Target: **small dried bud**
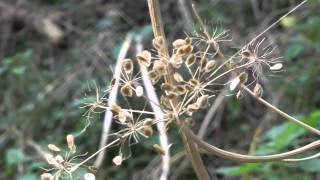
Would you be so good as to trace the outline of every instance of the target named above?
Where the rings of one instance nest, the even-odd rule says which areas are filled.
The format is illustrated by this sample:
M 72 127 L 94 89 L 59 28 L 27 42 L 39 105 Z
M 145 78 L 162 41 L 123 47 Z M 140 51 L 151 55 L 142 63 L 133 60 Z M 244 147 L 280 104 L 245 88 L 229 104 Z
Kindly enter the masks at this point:
M 274 65 L 270 67 L 270 70 L 275 71 L 282 69 L 283 65 L 280 63 L 276 63 L 278 64 L 274 64 Z
M 194 79 L 190 79 L 188 82 L 191 88 L 194 89 L 195 89 L 195 88 L 200 86 L 200 82 L 198 80 Z
M 177 98 L 177 94 L 173 92 L 169 92 L 171 93 L 168 93 L 167 97 L 169 97 L 167 98 L 171 100 Z
M 133 86 L 132 88 L 131 83 L 126 83 L 125 85 L 121 87 L 121 92 L 123 96 L 127 97 L 131 97 L 133 94 Z
M 206 73 L 213 71 L 216 66 L 216 61 L 212 60 L 208 61 L 205 67 L 205 72 L 208 72 Z
M 152 121 L 154 120 L 150 118 L 146 118 L 143 122 L 143 125 L 146 126 L 152 126 L 154 121 Z
M 170 60 L 169 60 L 173 67 L 177 69 L 180 68 L 183 62 L 181 56 L 175 54 L 171 56 Z
M 263 89 L 261 85 L 258 83 L 256 83 L 256 84 L 253 91 L 255 95 L 255 96 L 260 97 L 262 97 L 263 93 Z
M 187 91 L 186 86 L 182 85 L 178 85 L 177 87 L 176 85 L 175 91 L 178 95 L 182 95 L 186 93 Z
M 120 111 L 117 116 L 118 120 L 122 123 L 126 123 L 127 119 L 127 113 L 123 111 Z
M 180 47 L 185 45 L 186 43 L 186 41 L 182 39 L 178 39 L 173 42 L 173 47 L 176 49 L 180 48 Z
M 144 135 L 147 137 L 149 137 L 153 135 L 153 130 L 152 126 L 148 126 L 144 125 L 143 127 Z
M 168 83 L 164 83 L 161 85 L 161 89 L 165 91 L 170 92 L 174 90 L 174 89 L 173 85 L 172 85 Z
M 240 73 L 239 77 L 238 75 L 241 84 L 243 84 L 247 82 L 248 78 L 248 74 L 245 72 L 241 72 L 243 73 Z
M 124 70 L 127 74 L 132 73 L 134 65 L 133 67 L 133 63 L 131 59 L 124 59 L 122 65 L 124 69 Z
M 163 75 L 166 74 L 166 66 L 162 61 L 158 60 L 154 62 L 153 69 L 154 71 L 159 73 Z
M 122 110 L 122 108 L 116 104 L 113 104 L 112 106 L 111 104 L 110 111 L 115 114 L 119 114 Z
M 54 155 L 49 154 L 45 154 L 45 158 L 48 164 L 51 165 L 58 166 L 59 164 L 53 156 Z
M 191 44 L 192 43 L 192 39 L 190 37 L 186 37 L 185 40 L 186 44 Z
M 41 174 L 41 180 L 53 180 L 54 178 L 54 176 L 52 174 L 48 173 L 45 173 Z
M 160 36 L 157 37 L 152 40 L 153 45 L 155 49 L 160 49 L 164 42 L 162 37 Z
M 191 45 L 186 45 L 184 46 L 183 47 L 183 51 L 184 53 L 182 54 L 188 54 L 192 52 L 193 48 Z
M 166 154 L 165 150 L 159 145 L 158 144 L 154 144 L 153 147 L 155 151 L 159 154 L 163 156 Z
M 96 173 L 97 173 L 98 169 L 97 167 L 93 165 L 94 166 L 89 166 L 88 168 L 91 172 Z
M 243 99 L 244 95 L 242 91 L 243 90 L 239 90 L 236 95 L 236 98 L 240 100 Z
M 203 95 L 197 99 L 196 103 L 199 108 L 204 108 L 208 105 L 208 101 L 209 97 L 208 95 Z
M 48 144 L 48 149 L 52 151 L 59 152 L 61 151 L 61 149 L 55 145 L 53 144 Z
M 170 104 L 170 102 L 168 98 L 164 96 L 161 96 L 160 100 L 161 106 L 162 104 L 165 108 L 170 109 L 172 108 Z
M 200 62 L 200 69 L 201 71 L 205 70 L 206 65 L 207 67 L 208 59 L 206 58 L 202 58 Z
M 68 147 L 71 151 L 74 151 L 75 149 L 75 139 L 73 135 L 70 134 L 66 136 L 66 139 Z
M 143 87 L 142 86 L 138 86 L 135 88 L 136 96 L 139 97 L 143 96 L 144 92 Z
M 178 73 L 174 73 L 174 78 L 176 82 L 180 82 L 184 81 L 183 77 Z
M 142 52 L 137 54 L 136 57 L 140 64 L 144 65 L 148 67 L 150 66 L 151 62 L 151 53 L 149 51 L 145 50 L 143 51 Z
M 90 173 L 86 173 L 85 175 L 84 173 L 84 179 L 87 180 L 95 180 L 96 179 L 94 174 Z
M 64 160 L 62 156 L 60 155 L 56 155 L 55 158 L 56 161 L 61 164 L 62 162 L 63 164 Z
M 197 103 L 192 103 L 194 104 L 190 104 L 187 106 L 187 110 L 190 112 L 197 112 L 199 109 L 200 108 Z
M 252 55 L 251 51 L 247 49 L 246 49 L 244 50 L 243 50 L 241 54 L 242 54 L 242 58 L 250 58 Z
M 153 84 L 156 84 L 160 79 L 160 77 L 158 73 L 154 71 L 150 71 L 149 73 L 149 77 Z
M 196 58 L 194 54 L 190 54 L 187 58 L 185 63 L 187 63 L 185 64 L 189 67 L 192 66 L 195 62 Z
M 121 165 L 123 161 L 122 156 L 118 155 L 119 156 L 115 156 L 112 161 L 113 161 L 113 162 L 116 166 L 120 166 Z

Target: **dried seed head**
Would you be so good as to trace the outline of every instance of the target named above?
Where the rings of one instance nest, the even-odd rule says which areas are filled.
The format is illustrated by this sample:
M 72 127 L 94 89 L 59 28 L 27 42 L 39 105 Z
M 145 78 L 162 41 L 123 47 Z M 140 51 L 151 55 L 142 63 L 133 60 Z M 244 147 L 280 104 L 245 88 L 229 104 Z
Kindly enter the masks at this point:
M 59 164 L 53 156 L 54 155 L 49 154 L 45 154 L 45 158 L 47 162 L 49 165 L 53 165 L 57 167 L 58 165 L 59 167 Z
M 53 180 L 54 178 L 54 176 L 49 173 L 44 173 L 42 174 L 41 175 L 41 180 Z
M 157 72 L 162 75 L 166 74 L 166 67 L 165 63 L 159 60 L 158 60 L 154 62 L 153 69 L 156 73 Z
M 152 126 L 154 121 L 152 120 L 154 119 L 148 118 L 147 118 L 143 120 L 143 125 L 146 126 Z
M 97 167 L 93 165 L 94 166 L 90 166 L 88 167 L 91 172 L 96 173 L 97 173 L 98 169 Z
M 94 174 L 90 173 L 86 173 L 85 175 L 84 173 L 84 179 L 87 180 L 95 180 L 96 179 Z
M 125 122 L 126 124 L 127 118 L 127 113 L 123 111 L 120 111 L 117 116 L 117 118 L 120 122 L 124 124 Z
M 185 63 L 187 63 L 185 64 L 189 67 L 195 63 L 196 58 L 194 54 L 190 54 L 187 58 Z
M 278 63 L 274 64 L 274 65 L 270 67 L 270 70 L 275 71 L 282 69 L 283 66 L 282 63 Z
M 141 86 L 137 86 L 135 89 L 136 96 L 139 97 L 143 96 L 144 92 L 143 87 Z
M 161 85 L 161 89 L 165 91 L 170 92 L 174 90 L 174 89 L 173 85 L 172 85 L 168 83 L 164 83 Z
M 134 65 L 133 64 L 132 60 L 130 59 L 124 59 L 122 64 L 124 71 L 128 74 L 132 73 Z
M 122 112 L 122 108 L 116 104 L 114 104 L 110 106 L 110 111 L 115 114 L 120 114 L 118 113 Z
M 178 73 L 174 73 L 174 76 L 173 76 L 176 82 L 180 82 L 184 81 L 183 77 Z
M 184 85 L 179 85 L 175 87 L 175 91 L 178 95 L 182 95 L 186 93 L 187 91 L 186 86 Z
M 137 54 L 136 57 L 139 63 L 148 67 L 150 66 L 151 62 L 151 53 L 149 51 L 146 50 L 142 51 L 143 52 Z
M 164 96 L 161 96 L 160 100 L 161 106 L 162 104 L 165 108 L 170 109 L 172 108 L 170 104 L 170 102 L 168 98 Z
M 120 166 L 121 165 L 123 161 L 122 156 L 118 155 L 119 156 L 115 156 L 112 161 L 113 161 L 113 162 L 116 166 Z
M 242 58 L 248 59 L 248 58 L 252 57 L 252 52 L 248 49 L 244 49 L 246 50 L 243 50 L 241 54 L 242 54 Z
M 131 83 L 125 83 L 127 84 L 123 84 L 125 85 L 121 87 L 121 92 L 123 96 L 127 97 L 131 97 L 133 94 L 133 86 L 132 88 Z
M 63 164 L 64 160 L 62 156 L 60 155 L 56 155 L 55 158 L 56 161 L 61 164 L 62 162 Z
M 190 37 L 186 37 L 185 40 L 186 44 L 191 44 L 192 43 L 192 39 Z
M 233 79 L 230 83 L 230 88 L 229 86 L 230 90 L 231 91 L 235 90 L 238 85 L 239 85 L 240 81 L 240 79 L 238 75 L 237 77 Z
M 182 39 L 178 39 L 173 42 L 173 47 L 176 49 L 180 48 L 180 47 L 185 45 L 186 43 L 186 41 Z
M 253 91 L 255 95 L 255 96 L 260 97 L 262 97 L 263 93 L 263 89 L 261 85 L 258 83 L 256 83 L 256 84 Z
M 62 150 L 60 148 L 53 144 L 48 144 L 48 149 L 55 152 L 59 152 Z
M 200 86 L 200 82 L 198 80 L 194 79 L 190 79 L 188 82 L 188 83 L 192 89 L 194 89 Z
M 239 90 L 236 95 L 237 99 L 241 100 L 242 98 L 243 100 L 244 95 L 242 91 L 243 90 Z
M 205 70 L 206 65 L 207 67 L 208 59 L 206 58 L 202 58 L 200 62 L 200 69 L 201 71 Z
M 241 72 L 243 73 L 240 73 L 239 77 L 238 75 L 241 84 L 243 84 L 247 82 L 248 78 L 248 74 L 245 72 Z
M 144 135 L 147 137 L 149 137 L 153 135 L 153 130 L 152 126 L 150 126 L 144 125 L 143 127 Z
M 156 84 L 160 79 L 160 77 L 158 73 L 154 71 L 150 71 L 149 73 L 149 77 L 153 84 Z
M 164 42 L 163 38 L 160 36 L 156 37 L 152 40 L 153 45 L 155 49 L 160 49 L 162 46 Z
M 158 144 L 154 144 L 153 147 L 155 151 L 159 154 L 163 156 L 166 154 L 164 149 L 159 145 Z
M 170 59 L 170 62 L 174 68 L 178 68 L 176 69 L 180 68 L 183 62 L 182 57 L 179 55 L 173 54 Z
M 199 109 L 200 108 L 197 103 L 192 103 L 194 104 L 190 104 L 187 106 L 187 110 L 190 112 L 197 112 Z
M 169 92 L 167 95 L 168 99 L 171 100 L 177 98 L 177 94 L 173 92 Z
M 216 66 L 216 61 L 212 60 L 211 60 L 209 61 L 208 61 L 205 67 L 205 72 L 209 72 L 213 71 Z
M 68 147 L 71 151 L 75 151 L 75 139 L 73 135 L 70 134 L 66 136 L 66 139 Z
M 208 101 L 209 97 L 208 95 L 203 95 L 197 99 L 196 103 L 199 108 L 204 108 L 208 105 Z
M 182 50 L 183 53 L 181 54 L 188 54 L 192 52 L 193 48 L 193 45 L 192 47 L 190 44 L 186 45 L 180 48 L 184 48 Z

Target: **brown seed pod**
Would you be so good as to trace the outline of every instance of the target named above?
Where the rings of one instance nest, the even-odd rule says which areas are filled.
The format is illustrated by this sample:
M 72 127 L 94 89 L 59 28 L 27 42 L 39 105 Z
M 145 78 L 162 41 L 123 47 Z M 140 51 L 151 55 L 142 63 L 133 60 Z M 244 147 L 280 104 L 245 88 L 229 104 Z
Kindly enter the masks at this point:
M 174 76 L 173 76 L 176 82 L 180 82 L 184 81 L 183 77 L 178 73 L 174 73 Z
M 150 71 L 149 73 L 149 77 L 153 84 L 153 85 L 157 83 L 160 79 L 160 75 L 156 72 L 154 71 Z
M 186 86 L 184 85 L 179 85 L 175 87 L 175 91 L 178 95 L 182 95 L 186 93 L 187 91 Z
M 147 137 L 149 137 L 153 135 L 153 130 L 152 126 L 148 126 L 144 125 L 143 127 L 144 135 Z
M 250 58 L 252 56 L 252 52 L 248 49 L 246 49 L 241 52 L 242 56 L 242 58 Z
M 161 86 L 161 89 L 165 91 L 170 92 L 174 90 L 174 88 L 172 84 L 167 83 L 163 83 Z
M 185 40 L 186 44 L 191 44 L 192 43 L 192 39 L 190 37 L 186 37 Z
M 156 72 L 157 72 L 162 75 L 166 74 L 166 67 L 165 63 L 159 60 L 158 60 L 154 62 L 153 66 L 153 70 Z
M 187 63 L 185 64 L 189 67 L 192 66 L 195 62 L 196 58 L 194 54 L 190 54 L 187 58 L 185 63 Z
M 185 45 L 186 43 L 186 41 L 182 39 L 178 39 L 173 42 L 173 47 L 176 49 L 180 48 L 180 47 Z
M 146 50 L 142 51 L 142 52 L 137 54 L 136 57 L 139 63 L 148 67 L 149 67 L 151 63 L 151 59 L 152 57 L 150 52 Z
M 199 109 L 200 108 L 197 103 L 192 103 L 194 104 L 190 104 L 187 106 L 187 110 L 190 112 L 197 112 Z
M 115 114 L 117 115 L 118 114 L 122 111 L 122 108 L 116 104 L 114 104 L 110 106 L 110 111 Z
M 180 55 L 175 54 L 171 56 L 170 60 L 169 60 L 173 67 L 177 69 L 179 69 L 181 66 L 183 62 L 183 61 Z
M 191 88 L 194 89 L 195 89 L 195 88 L 200 86 L 200 82 L 198 80 L 194 79 L 190 79 L 188 82 Z
M 215 69 L 216 65 L 216 61 L 212 60 L 211 60 L 209 61 L 208 61 L 205 67 L 205 72 L 208 72 L 206 73 L 213 71 Z
M 205 68 L 208 62 L 208 59 L 206 58 L 202 58 L 200 62 L 200 71 L 203 71 Z
M 242 72 L 241 74 L 240 72 L 239 79 L 241 84 L 243 84 L 247 82 L 248 78 L 248 74 L 246 72 Z
M 152 120 L 154 119 L 148 118 L 147 118 L 143 120 L 143 125 L 146 126 L 152 126 L 154 121 Z
M 160 36 L 157 37 L 152 40 L 153 45 L 155 49 L 160 49 L 162 46 L 164 42 L 162 37 Z
M 201 96 L 197 99 L 196 103 L 199 108 L 204 108 L 208 105 L 208 101 L 209 97 L 208 95 L 203 95 Z
M 131 83 L 128 83 L 124 84 L 121 88 L 121 92 L 123 96 L 128 97 L 132 97 L 133 93 L 133 86 L 132 88 Z
M 261 85 L 258 83 L 256 83 L 256 84 L 253 91 L 255 95 L 255 96 L 260 97 L 262 97 L 263 93 L 263 89 Z
M 164 156 L 166 154 L 164 149 L 159 145 L 158 144 L 154 144 L 153 147 L 156 152 L 162 156 Z
M 97 167 L 93 165 L 94 166 L 89 166 L 88 169 L 93 173 L 97 173 L 98 169 Z
M 133 63 L 131 59 L 124 59 L 122 65 L 122 66 L 124 70 L 127 74 L 132 73 L 134 67 Z
M 193 48 L 193 45 L 192 47 L 190 44 L 188 45 L 183 46 L 183 50 L 184 54 L 188 54 L 192 52 Z
M 167 94 L 168 99 L 172 100 L 173 99 L 177 98 L 177 94 L 173 92 L 171 92 Z

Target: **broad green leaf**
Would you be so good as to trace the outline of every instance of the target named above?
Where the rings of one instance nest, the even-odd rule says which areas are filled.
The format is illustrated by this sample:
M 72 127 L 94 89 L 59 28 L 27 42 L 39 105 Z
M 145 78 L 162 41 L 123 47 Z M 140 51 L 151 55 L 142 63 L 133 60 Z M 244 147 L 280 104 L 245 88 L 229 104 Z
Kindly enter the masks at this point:
M 9 166 L 19 164 L 17 163 L 21 163 L 23 162 L 27 159 L 24 153 L 19 149 L 12 148 L 12 149 L 7 150 L 5 158 L 6 160 L 6 162 Z
M 248 164 L 245 164 L 241 166 L 224 167 L 217 169 L 216 173 L 222 174 L 228 176 L 237 176 L 245 174 L 247 174 L 254 171 L 259 169 L 259 168 L 264 165 L 260 163 L 252 163 Z

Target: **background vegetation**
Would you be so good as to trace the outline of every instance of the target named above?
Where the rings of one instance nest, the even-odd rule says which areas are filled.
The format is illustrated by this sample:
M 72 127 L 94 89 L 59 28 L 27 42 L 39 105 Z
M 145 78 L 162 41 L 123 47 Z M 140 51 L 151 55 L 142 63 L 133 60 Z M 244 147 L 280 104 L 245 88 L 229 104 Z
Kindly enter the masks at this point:
M 88 124 L 88 120 L 82 116 L 86 110 L 80 108 L 86 98 L 95 97 L 94 85 L 105 89 L 112 77 L 112 69 L 121 45 L 126 34 L 133 33 L 135 37 L 142 37 L 143 43 L 146 47 L 151 47 L 152 34 L 146 1 L 116 0 L 83 0 L 79 1 L 45 0 L 1 0 L 0 5 L 0 153 L 0 179 L 14 179 L 29 180 L 38 179 L 42 171 L 39 167 L 47 165 L 37 153 L 40 147 L 45 151 L 47 143 L 54 143 L 65 147 L 65 136 L 70 133 L 77 134 Z M 278 25 L 266 34 L 269 42 L 277 46 L 277 54 L 281 55 L 286 68 L 284 72 L 268 78 L 264 83 L 267 99 L 285 111 L 318 128 L 320 117 L 320 0 L 310 0 L 307 4 L 286 18 Z M 317 139 L 295 125 L 287 122 L 249 97 L 239 101 L 232 97 L 225 97 L 205 134 L 205 140 L 222 148 L 244 153 L 267 154 L 285 151 Z M 256 35 L 299 2 L 295 0 L 271 0 L 267 1 L 249 0 L 200 0 L 195 2 L 201 15 L 211 27 L 222 27 L 229 30 L 235 44 L 239 47 Z M 281 163 L 249 164 L 238 164 L 218 158 L 204 156 L 205 163 L 211 174 L 215 174 L 222 179 L 320 179 L 320 159 L 295 164 Z M 104 162 L 97 174 L 98 179 L 150 179 L 151 172 L 159 166 L 159 156 L 152 150 L 152 146 L 157 140 L 156 136 L 134 147 L 132 158 L 119 167 L 113 166 L 111 161 L 118 150 L 110 148 Z M 191 32 L 194 28 L 194 20 L 190 8 L 191 0 L 182 1 L 168 0 L 161 3 L 168 40 L 184 37 L 184 32 Z M 90 119 L 90 125 L 83 134 L 76 137 L 78 151 L 92 153 L 98 149 L 102 126 L 102 116 Z M 171 179 L 195 179 L 190 166 L 182 158 L 172 164 Z M 170 133 L 170 140 L 173 144 L 172 154 L 179 153 L 183 149 L 179 137 L 174 133 Z M 194 131 L 198 130 L 207 111 L 203 111 L 195 122 Z M 134 42 L 128 55 L 133 55 L 135 51 Z M 112 128 L 117 129 L 116 123 Z

